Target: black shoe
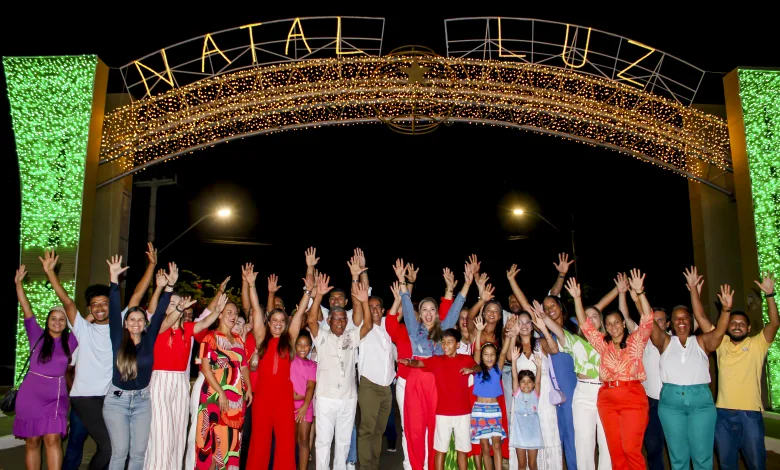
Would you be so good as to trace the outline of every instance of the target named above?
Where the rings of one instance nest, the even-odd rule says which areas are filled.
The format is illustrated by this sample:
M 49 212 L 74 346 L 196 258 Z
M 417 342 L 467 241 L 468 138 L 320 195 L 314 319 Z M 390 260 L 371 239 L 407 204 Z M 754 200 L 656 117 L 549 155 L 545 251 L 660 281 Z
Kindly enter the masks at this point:
M 396 452 L 396 442 L 394 441 L 388 441 L 388 445 L 386 450 L 389 452 Z

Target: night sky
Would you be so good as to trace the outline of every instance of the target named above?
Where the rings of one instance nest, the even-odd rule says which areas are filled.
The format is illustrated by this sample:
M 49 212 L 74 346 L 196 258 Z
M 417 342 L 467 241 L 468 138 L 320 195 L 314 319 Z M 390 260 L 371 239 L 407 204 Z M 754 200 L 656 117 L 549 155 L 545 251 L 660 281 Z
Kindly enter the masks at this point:
M 593 303 L 613 286 L 614 273 L 637 267 L 647 272 L 646 285 L 651 303 L 669 307 L 688 300 L 681 271 L 693 262 L 687 181 L 681 176 L 611 151 L 523 131 L 457 124 L 423 136 L 403 136 L 378 124 L 296 131 L 235 141 L 158 165 L 137 175 L 135 180 L 178 176 L 178 185 L 159 189 L 156 240 L 160 249 L 200 217 L 224 204 L 233 205 L 237 214 L 228 222 L 208 220 L 173 245 L 161 256 L 216 282 L 230 274 L 233 286 L 240 286 L 240 263 L 253 261 L 263 279 L 271 272 L 280 275 L 281 295 L 288 304 L 299 301 L 305 265 L 303 251 L 310 245 L 317 246 L 321 270 L 331 275 L 334 285 L 348 287 L 349 273 L 346 264 L 355 246 L 365 249 L 373 292 L 391 301 L 392 263 L 398 256 L 421 267 L 415 297 L 443 293 L 442 267 L 449 266 L 462 278 L 462 266 L 468 255 L 476 252 L 504 304 L 510 292 L 504 271 L 514 262 L 522 269 L 518 279 L 529 297 L 540 300 L 556 278 L 552 264 L 560 250 L 571 253 L 573 228 L 579 278 Z M 271 10 L 265 7 L 217 9 L 215 4 L 204 10 L 141 6 L 98 13 L 95 28 L 87 18 L 60 7 L 47 7 L 44 16 L 7 17 L 0 30 L 0 56 L 96 54 L 109 66 L 118 67 L 158 49 L 202 34 L 254 22 L 302 16 L 377 16 L 386 18 L 383 53 L 407 44 L 422 44 L 444 54 L 443 19 L 470 16 L 529 17 L 589 26 L 637 40 L 715 73 L 707 76 L 697 103 L 723 104 L 722 74 L 738 66 L 779 67 L 769 15 L 731 9 L 686 12 L 656 4 L 636 4 L 641 12 L 624 1 L 614 6 L 585 2 L 569 7 L 518 2 L 516 7 L 405 11 L 412 4 L 387 3 L 383 11 L 337 3 Z M 0 327 L 0 364 L 13 364 L 16 301 L 11 279 L 18 262 L 19 180 L 4 79 L 0 73 L 0 146 L 6 219 L 6 254 L 1 258 L 3 323 Z M 143 271 L 150 189 L 133 189 L 128 285 L 132 288 Z M 519 206 L 540 213 L 561 231 L 535 217 L 513 218 L 510 210 Z M 10 370 L 0 370 L 0 383 L 11 383 Z M 215 243 L 220 240 L 252 244 Z M 477 299 L 474 288 L 469 303 Z

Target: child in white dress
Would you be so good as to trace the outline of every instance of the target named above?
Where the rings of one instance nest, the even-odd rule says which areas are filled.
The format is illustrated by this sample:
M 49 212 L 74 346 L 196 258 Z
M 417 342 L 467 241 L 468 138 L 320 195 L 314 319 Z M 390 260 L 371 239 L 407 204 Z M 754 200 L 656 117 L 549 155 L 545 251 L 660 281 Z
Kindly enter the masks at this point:
M 512 349 L 513 406 L 513 416 L 510 434 L 510 447 L 516 449 L 518 461 L 518 468 L 523 469 L 538 470 L 537 462 L 538 450 L 545 448 L 538 414 L 538 400 L 541 388 L 541 374 L 536 375 L 532 371 L 524 370 L 517 372 L 517 362 L 522 352 L 517 346 Z M 535 354 L 534 360 L 538 372 L 542 369 L 542 360 L 540 356 Z

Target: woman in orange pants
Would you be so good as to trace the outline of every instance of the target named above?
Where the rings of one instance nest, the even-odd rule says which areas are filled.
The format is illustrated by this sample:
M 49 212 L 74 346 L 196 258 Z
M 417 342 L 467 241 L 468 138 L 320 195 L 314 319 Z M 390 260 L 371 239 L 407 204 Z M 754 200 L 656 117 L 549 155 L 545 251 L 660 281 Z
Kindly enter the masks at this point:
M 247 468 L 258 469 L 268 469 L 271 452 L 272 434 L 275 439 L 273 470 L 295 470 L 295 430 L 293 388 L 290 378 L 290 367 L 294 354 L 294 345 L 300 330 L 301 321 L 310 297 L 313 282 L 307 280 L 303 297 L 293 318 L 288 327 L 287 314 L 278 308 L 270 312 L 267 323 L 263 317 L 255 286 L 256 275 L 251 264 L 241 269 L 250 289 L 250 296 L 253 312 L 253 332 L 258 346 L 257 351 L 259 359 L 257 381 L 259 388 L 256 403 L 252 408 L 253 427 L 247 464 Z
M 441 344 L 442 331 L 455 326 L 473 278 L 473 270 L 477 265 L 467 264 L 465 268 L 465 281 L 462 289 L 450 307 L 445 318 L 441 321 L 435 299 L 428 297 L 419 302 L 419 320 L 415 313 L 406 284 L 405 276 L 406 268 L 402 260 L 397 260 L 394 269 L 400 285 L 403 314 L 415 359 L 430 357 L 434 355 L 443 355 Z M 428 454 L 428 470 L 435 469 L 433 442 L 435 427 L 437 398 L 435 380 L 431 375 L 412 368 L 407 381 L 404 403 L 404 431 L 406 435 L 410 463 L 413 470 L 420 470 L 424 469 L 426 449 Z M 455 283 L 453 274 L 446 268 L 444 276 L 447 286 L 447 297 L 452 295 Z M 427 443 L 425 437 L 426 430 L 428 434 Z

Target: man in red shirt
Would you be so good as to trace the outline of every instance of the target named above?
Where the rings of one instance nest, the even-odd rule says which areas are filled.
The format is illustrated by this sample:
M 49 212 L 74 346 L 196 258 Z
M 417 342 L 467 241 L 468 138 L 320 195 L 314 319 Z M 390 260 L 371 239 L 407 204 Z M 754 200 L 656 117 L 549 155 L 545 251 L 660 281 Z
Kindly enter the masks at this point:
M 460 332 L 455 329 L 449 329 L 442 332 L 442 348 L 445 354 L 420 360 L 402 359 L 398 363 L 417 368 L 422 368 L 434 374 L 439 397 L 436 412 L 436 424 L 434 440 L 435 460 L 435 470 L 443 470 L 445 458 L 450 442 L 450 438 L 454 435 L 459 470 L 467 470 L 467 455 L 471 450 L 470 417 L 472 408 L 468 383 L 469 376 L 479 371 L 479 367 L 471 356 L 456 354 L 461 337 Z

